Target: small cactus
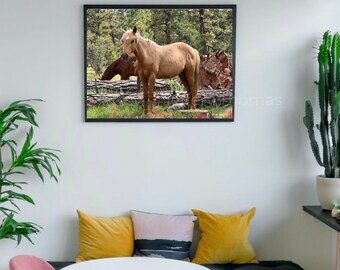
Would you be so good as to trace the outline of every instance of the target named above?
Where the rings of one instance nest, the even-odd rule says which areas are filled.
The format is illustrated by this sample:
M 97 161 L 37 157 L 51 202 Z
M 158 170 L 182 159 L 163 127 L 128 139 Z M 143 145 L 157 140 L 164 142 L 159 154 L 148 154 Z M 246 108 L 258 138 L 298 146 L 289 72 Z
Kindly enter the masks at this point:
M 319 165 L 324 167 L 325 171 L 325 177 L 334 178 L 340 178 L 340 91 L 340 37 L 339 33 L 331 34 L 330 31 L 326 31 L 323 36 L 322 42 L 319 48 L 318 58 L 319 66 L 319 81 L 316 83 L 318 87 L 320 114 L 320 124 L 314 125 L 313 109 L 311 101 L 307 100 L 305 104 L 305 115 L 303 119 L 304 124 L 307 128 L 313 153 Z M 322 159 L 321 157 L 318 143 L 315 138 L 314 127 L 320 132 L 322 145 Z

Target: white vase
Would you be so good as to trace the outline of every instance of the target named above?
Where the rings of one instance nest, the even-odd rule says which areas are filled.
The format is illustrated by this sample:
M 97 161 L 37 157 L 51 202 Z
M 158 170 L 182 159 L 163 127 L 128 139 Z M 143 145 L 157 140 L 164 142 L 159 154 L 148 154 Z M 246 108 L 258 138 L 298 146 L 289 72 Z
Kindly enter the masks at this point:
M 340 178 L 327 178 L 323 176 L 319 175 L 318 177 L 317 175 L 317 193 L 318 199 L 322 208 L 326 210 L 331 210 L 334 206 L 334 204 L 340 204 Z

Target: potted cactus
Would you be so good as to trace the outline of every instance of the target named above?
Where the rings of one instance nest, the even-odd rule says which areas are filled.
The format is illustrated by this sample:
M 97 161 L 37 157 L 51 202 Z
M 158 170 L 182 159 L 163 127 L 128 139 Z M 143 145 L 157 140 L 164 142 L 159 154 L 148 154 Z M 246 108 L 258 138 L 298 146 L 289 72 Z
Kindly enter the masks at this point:
M 324 33 L 318 54 L 319 72 L 319 81 L 317 81 L 320 112 L 320 123 L 315 125 L 314 124 L 312 102 L 307 100 L 305 104 L 305 115 L 303 119 L 304 124 L 308 130 L 312 151 L 319 165 L 324 167 L 324 175 L 317 176 L 317 192 L 318 198 L 323 209 L 327 210 L 331 210 L 335 204 L 340 204 L 340 37 L 339 33 L 332 34 L 328 31 Z M 322 156 L 321 156 L 318 143 L 315 137 L 315 127 L 320 133 L 322 148 Z

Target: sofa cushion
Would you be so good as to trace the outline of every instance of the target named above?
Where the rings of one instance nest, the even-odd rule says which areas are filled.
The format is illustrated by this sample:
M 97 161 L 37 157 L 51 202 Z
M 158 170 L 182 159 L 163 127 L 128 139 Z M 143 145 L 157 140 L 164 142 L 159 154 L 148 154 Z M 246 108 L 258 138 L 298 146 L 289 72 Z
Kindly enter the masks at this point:
M 253 264 L 237 265 L 233 264 L 215 265 L 212 264 L 208 265 L 202 265 L 204 266 L 211 270 L 304 270 L 300 266 L 296 264 L 289 261 L 260 261 L 259 264 Z M 49 262 L 56 270 L 60 270 L 65 267 L 69 265 L 75 263 L 73 262 Z
M 194 263 L 205 264 L 221 264 L 232 263 L 236 264 L 253 263 L 257 263 L 255 253 L 252 247 L 248 241 L 249 226 L 251 218 L 255 215 L 255 208 L 253 208 L 244 214 L 222 215 L 214 214 L 197 210 L 193 210 L 193 212 L 198 218 L 200 233 L 200 238 L 194 259 L 192 260 Z
M 173 259 L 189 260 L 189 250 L 192 242 L 194 223 L 196 217 L 192 215 L 188 216 L 155 214 L 137 211 L 131 211 L 131 215 L 133 223 L 135 241 L 136 255 L 146 256 L 161 257 Z
M 49 261 L 47 262 L 55 268 L 55 270 L 60 270 L 65 267 L 66 267 L 75 263 L 76 262 L 70 261 Z
M 125 257 L 133 255 L 134 245 L 132 222 L 130 217 L 95 217 L 78 210 L 79 224 L 79 240 L 77 262 L 94 259 L 110 257 Z
M 300 266 L 292 262 L 288 261 L 262 261 L 257 264 L 249 263 L 251 264 L 219 264 L 221 265 L 213 264 L 206 264 L 202 265 L 212 270 L 271 270 L 269 269 L 276 270 L 304 270 Z
M 263 270 L 271 270 L 269 269 L 276 270 L 304 270 L 300 266 L 292 262 L 288 261 L 262 261 L 257 264 L 258 263 L 240 264 L 204 264 L 202 265 L 212 270 Z

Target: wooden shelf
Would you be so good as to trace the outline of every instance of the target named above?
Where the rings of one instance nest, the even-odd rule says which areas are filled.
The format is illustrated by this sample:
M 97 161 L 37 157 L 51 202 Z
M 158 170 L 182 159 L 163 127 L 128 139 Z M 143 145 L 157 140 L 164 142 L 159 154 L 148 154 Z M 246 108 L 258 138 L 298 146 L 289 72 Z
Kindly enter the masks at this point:
M 330 211 L 323 210 L 320 205 L 314 205 L 312 206 L 303 206 L 303 210 L 314 217 L 330 227 L 338 232 L 340 232 L 340 221 L 335 218 L 332 217 Z

